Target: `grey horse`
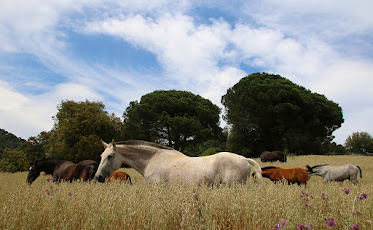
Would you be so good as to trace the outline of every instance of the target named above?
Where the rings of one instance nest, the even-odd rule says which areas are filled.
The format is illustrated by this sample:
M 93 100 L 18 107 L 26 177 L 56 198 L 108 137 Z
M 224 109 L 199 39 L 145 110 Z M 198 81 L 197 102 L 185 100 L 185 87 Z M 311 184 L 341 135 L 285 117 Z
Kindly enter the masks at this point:
M 358 176 L 359 170 L 360 172 L 360 178 L 362 178 L 362 172 L 360 167 L 354 165 L 348 164 L 340 166 L 334 166 L 327 164 L 323 165 L 318 165 L 311 167 L 307 164 L 307 171 L 310 177 L 314 175 L 317 175 L 323 177 L 324 181 L 324 182 L 331 181 L 343 181 L 348 179 L 352 181 L 354 184 L 358 184 L 357 178 Z

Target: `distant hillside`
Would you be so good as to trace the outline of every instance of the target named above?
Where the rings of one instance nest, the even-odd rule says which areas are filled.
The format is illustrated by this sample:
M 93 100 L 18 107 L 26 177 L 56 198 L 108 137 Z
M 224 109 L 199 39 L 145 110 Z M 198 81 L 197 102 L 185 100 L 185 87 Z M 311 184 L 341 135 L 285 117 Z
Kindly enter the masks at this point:
M 0 129 L 0 157 L 2 156 L 3 152 L 3 150 L 7 148 L 12 149 L 14 149 L 21 145 L 25 140 L 14 135 L 2 129 Z

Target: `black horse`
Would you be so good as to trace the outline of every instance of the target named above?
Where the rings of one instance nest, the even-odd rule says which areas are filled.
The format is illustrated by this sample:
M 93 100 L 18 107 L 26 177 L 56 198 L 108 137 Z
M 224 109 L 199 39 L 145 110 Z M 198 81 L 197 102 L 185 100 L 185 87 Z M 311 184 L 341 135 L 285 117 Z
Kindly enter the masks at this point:
M 91 180 L 94 176 L 96 172 L 98 167 L 98 162 L 91 160 L 85 160 L 78 163 L 74 163 L 70 161 L 52 158 L 41 160 L 36 162 L 31 165 L 27 178 L 27 182 L 31 184 L 37 179 L 41 172 L 45 172 L 47 174 L 51 174 L 54 181 L 59 181 L 63 180 L 72 182 L 74 179 L 86 181 Z
M 286 162 L 287 160 L 286 155 L 281 151 L 275 151 L 271 152 L 265 151 L 260 156 L 262 162 L 274 162 L 278 160 L 278 161 L 282 162 Z

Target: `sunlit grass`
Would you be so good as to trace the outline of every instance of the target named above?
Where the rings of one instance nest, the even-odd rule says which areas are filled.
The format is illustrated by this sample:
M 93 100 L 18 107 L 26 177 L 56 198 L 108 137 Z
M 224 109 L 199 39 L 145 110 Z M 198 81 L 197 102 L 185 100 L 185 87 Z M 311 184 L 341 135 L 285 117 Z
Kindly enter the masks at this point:
M 349 163 L 359 165 L 363 171 L 363 178 L 357 178 L 361 183 L 355 186 L 350 181 L 340 182 L 324 183 L 320 177 L 313 177 L 307 182 L 307 187 L 295 185 L 275 184 L 264 178 L 260 183 L 254 183 L 252 179 L 245 185 L 236 184 L 231 187 L 223 186 L 216 187 L 200 186 L 183 186 L 179 184 L 147 184 L 141 175 L 132 169 L 121 169 L 130 174 L 133 185 L 117 182 L 109 183 L 83 182 L 63 183 L 57 184 L 47 180 L 51 176 L 40 176 L 30 187 L 26 182 L 27 172 L 11 174 L 7 173 L 0 173 L 1 188 L 0 195 L 0 229 L 7 229 L 295 229 L 303 227 L 307 229 L 348 229 L 354 225 L 358 224 L 360 229 L 372 229 L 373 204 L 371 194 L 373 197 L 373 158 L 360 156 L 304 156 L 300 157 L 289 157 L 287 163 L 262 163 L 257 159 L 262 167 L 272 165 L 288 168 L 328 163 L 338 165 Z M 361 200 L 363 194 L 368 195 Z

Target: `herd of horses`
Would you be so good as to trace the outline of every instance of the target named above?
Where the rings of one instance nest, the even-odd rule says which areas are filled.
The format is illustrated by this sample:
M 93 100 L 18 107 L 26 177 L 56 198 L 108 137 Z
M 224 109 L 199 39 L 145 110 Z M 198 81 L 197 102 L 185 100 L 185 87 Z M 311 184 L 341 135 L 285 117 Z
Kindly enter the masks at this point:
M 213 155 L 200 157 L 189 157 L 178 151 L 161 145 L 144 141 L 128 141 L 116 144 L 114 140 L 110 143 L 102 142 L 105 148 L 104 152 L 101 155 L 101 160 L 99 164 L 95 161 L 91 160 L 86 160 L 76 163 L 65 160 L 50 158 L 33 163 L 30 168 L 27 178 L 27 182 L 31 184 L 37 179 L 41 172 L 52 175 L 54 181 L 71 181 L 75 180 L 88 181 L 95 179 L 100 182 L 119 180 L 131 184 L 131 179 L 129 175 L 122 171 L 118 170 L 122 164 L 126 164 L 134 169 L 144 176 L 145 180 L 151 182 L 165 181 L 166 182 L 179 181 L 185 184 L 197 183 L 198 184 L 205 183 L 209 184 L 218 183 L 222 183 L 230 185 L 234 182 L 246 183 L 250 176 L 252 166 L 254 171 L 252 175 L 255 179 L 268 178 L 274 182 L 284 182 L 290 184 L 306 185 L 309 178 L 314 175 L 322 176 L 325 182 L 351 180 L 354 185 L 358 183 L 357 177 L 359 173 L 362 179 L 361 167 L 349 164 L 341 166 L 323 165 L 317 165 L 312 167 L 307 164 L 306 169 L 300 168 L 285 169 L 272 166 L 261 168 L 255 160 L 232 153 L 226 152 L 221 152 Z M 280 151 L 269 152 L 267 151 L 261 154 L 260 158 L 262 162 L 273 162 L 278 161 L 283 162 L 287 161 L 286 155 Z

